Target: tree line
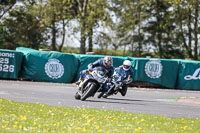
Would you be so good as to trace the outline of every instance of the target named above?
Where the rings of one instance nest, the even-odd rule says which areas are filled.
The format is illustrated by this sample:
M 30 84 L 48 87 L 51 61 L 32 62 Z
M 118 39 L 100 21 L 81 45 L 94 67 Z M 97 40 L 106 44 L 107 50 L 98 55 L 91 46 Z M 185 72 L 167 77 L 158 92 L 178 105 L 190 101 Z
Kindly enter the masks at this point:
M 99 48 L 100 50 L 104 49 L 123 50 L 123 55 L 125 56 L 129 53 L 130 56 L 143 57 L 155 55 L 160 58 L 188 58 L 198 60 L 200 56 L 199 40 L 200 40 L 200 0 L 0 0 L 0 48 L 13 49 L 20 46 L 29 47 L 35 49 L 39 49 L 41 46 L 50 45 L 52 51 L 62 51 L 63 47 L 65 46 L 66 40 L 70 36 L 66 34 L 70 30 L 74 31 L 69 35 L 73 37 L 76 33 L 80 35 L 76 37 L 80 44 L 80 49 L 79 53 L 83 54 L 94 51 L 94 46 Z M 78 26 L 74 27 L 75 22 Z

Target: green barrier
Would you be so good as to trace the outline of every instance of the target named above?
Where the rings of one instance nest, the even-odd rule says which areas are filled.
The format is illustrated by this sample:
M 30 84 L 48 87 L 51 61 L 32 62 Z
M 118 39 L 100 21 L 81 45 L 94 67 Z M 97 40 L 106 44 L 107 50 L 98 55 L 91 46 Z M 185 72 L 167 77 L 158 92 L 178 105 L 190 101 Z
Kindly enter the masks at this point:
M 160 85 L 165 87 L 170 88 L 187 89 L 200 89 L 200 82 L 197 81 L 200 79 L 200 74 L 196 75 L 196 76 L 195 80 L 190 80 L 194 74 L 195 74 L 199 73 L 200 69 L 200 64 L 199 62 L 187 61 L 175 59 L 171 60 L 172 59 L 159 59 L 149 58 L 151 59 L 146 58 L 142 58 L 124 57 L 112 56 L 113 60 L 113 66 L 116 67 L 122 65 L 123 61 L 127 59 L 128 59 L 132 62 L 132 66 L 134 70 L 134 74 L 133 81 L 138 81 L 147 82 Z M 80 71 L 87 69 L 88 64 L 93 62 L 101 58 L 105 57 L 106 56 L 98 55 L 86 55 L 74 54 L 79 60 L 80 61 L 80 65 L 75 78 L 75 82 L 78 79 L 80 75 Z M 187 83 L 184 78 L 184 76 L 187 80 L 188 78 Z M 187 69 L 184 68 L 187 66 Z
M 23 58 L 23 53 L 14 51 L 15 50 L 10 50 L 0 49 L 0 78 L 13 79 L 18 79 L 21 68 L 21 66 Z
M 175 88 L 179 89 L 194 90 L 200 90 L 200 62 L 198 61 L 181 60 L 180 63 L 179 73 L 177 83 L 177 87 Z
M 80 76 L 80 71 L 87 69 L 88 64 L 94 62 L 99 59 L 106 56 L 100 55 L 94 55 L 72 54 L 66 54 L 58 52 L 53 52 L 39 51 L 27 48 L 19 47 L 15 50 L 24 53 L 24 58 L 23 67 L 21 75 L 22 78 L 37 81 L 46 81 L 53 82 L 68 83 L 73 82 L 78 80 Z M 113 60 L 113 66 L 116 67 L 122 65 L 124 60 L 128 59 L 132 62 L 132 66 L 134 70 L 134 74 L 133 81 L 139 81 L 152 83 L 160 85 L 168 88 L 187 89 L 196 90 L 200 89 L 200 62 L 196 61 L 175 60 L 147 58 L 140 58 L 126 57 L 112 56 Z M 12 58 L 11 53 L 8 61 L 12 62 L 10 58 Z M 4 65 L 8 59 L 3 59 Z M 14 66 L 18 66 L 22 63 L 16 64 L 13 63 Z M 5 76 L 6 78 L 10 76 L 4 74 L 0 74 Z M 17 69 L 15 78 L 17 78 Z M 3 70 L 3 68 L 0 67 L 0 70 Z M 12 65 L 10 69 L 12 71 Z M 15 59 L 17 56 L 15 54 Z
M 23 67 L 22 71 L 21 76 L 23 79 L 27 79 L 37 81 L 44 81 L 53 82 L 64 83 L 68 83 L 72 82 L 75 75 L 77 71 L 78 67 L 78 60 L 74 55 L 70 54 L 66 54 L 58 52 L 52 52 L 54 51 L 49 52 L 45 51 L 39 51 L 27 48 L 22 47 L 18 47 L 17 49 L 16 47 L 16 51 L 20 51 L 20 52 L 24 53 L 24 58 Z
M 135 68 L 134 66 L 135 71 L 133 79 L 135 81 L 140 81 L 152 83 L 161 85 L 165 87 L 171 88 L 175 88 L 176 84 L 176 80 L 177 78 L 179 65 L 178 61 L 173 60 L 161 59 L 156 59 L 150 58 L 152 59 L 144 58 L 132 58 L 132 59 L 135 63 Z

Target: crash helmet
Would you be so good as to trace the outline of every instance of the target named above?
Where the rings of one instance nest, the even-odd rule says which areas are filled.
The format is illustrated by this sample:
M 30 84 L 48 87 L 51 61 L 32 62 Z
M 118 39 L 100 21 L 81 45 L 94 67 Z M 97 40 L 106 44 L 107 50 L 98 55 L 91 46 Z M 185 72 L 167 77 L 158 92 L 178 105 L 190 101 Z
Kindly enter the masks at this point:
M 123 68 L 126 72 L 127 71 L 131 68 L 131 62 L 129 60 L 125 60 L 123 63 Z
M 103 65 L 107 68 L 112 66 L 113 65 L 113 61 L 112 57 L 108 56 L 105 56 L 103 60 Z

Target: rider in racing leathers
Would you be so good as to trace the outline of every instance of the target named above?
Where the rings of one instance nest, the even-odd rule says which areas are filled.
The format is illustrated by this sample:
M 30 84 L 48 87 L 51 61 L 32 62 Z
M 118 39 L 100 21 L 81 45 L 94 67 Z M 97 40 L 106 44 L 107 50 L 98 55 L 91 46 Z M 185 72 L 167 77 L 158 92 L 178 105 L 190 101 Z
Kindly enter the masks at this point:
M 130 61 L 128 60 L 126 60 L 122 63 L 124 64 L 120 66 L 117 68 L 123 69 L 121 70 L 125 71 L 126 76 L 125 77 L 122 83 L 124 83 L 122 85 L 122 89 L 119 90 L 119 91 L 123 97 L 124 96 L 125 96 L 127 92 L 128 85 L 132 82 L 133 78 L 133 73 L 134 71 L 132 67 L 131 68 L 132 65 Z M 110 95 L 112 95 L 113 92 L 109 92 L 111 93 L 104 95 L 104 99 L 105 98 Z
M 84 70 L 80 72 L 80 77 L 78 81 L 76 82 L 77 86 L 80 82 L 80 81 L 84 79 L 88 72 L 93 70 L 93 68 L 98 67 L 99 67 L 99 66 L 104 68 L 108 71 L 107 72 L 108 77 L 111 77 L 114 71 L 113 62 L 113 61 L 112 57 L 108 56 L 103 57 L 105 58 L 101 58 L 94 62 L 95 63 L 91 63 L 88 65 L 88 69 Z
M 131 66 L 131 62 L 128 60 L 126 60 L 124 61 L 122 66 L 119 66 L 119 68 L 124 70 L 126 74 L 126 76 L 123 82 L 122 89 L 120 89 L 120 92 L 122 96 L 125 96 L 127 91 L 128 86 L 133 80 L 133 75 L 134 71 L 132 67 Z

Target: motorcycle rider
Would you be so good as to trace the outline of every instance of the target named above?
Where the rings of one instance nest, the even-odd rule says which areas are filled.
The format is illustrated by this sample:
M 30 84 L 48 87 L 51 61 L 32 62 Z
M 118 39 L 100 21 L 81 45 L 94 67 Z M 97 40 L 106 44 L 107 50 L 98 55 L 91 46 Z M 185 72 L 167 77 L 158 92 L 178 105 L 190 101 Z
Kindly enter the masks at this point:
M 113 62 L 113 61 L 112 57 L 108 56 L 103 57 L 105 58 L 101 58 L 94 62 L 95 63 L 91 63 L 88 65 L 88 69 L 84 70 L 80 72 L 80 77 L 78 81 L 77 80 L 76 84 L 79 85 L 80 81 L 84 79 L 86 76 L 88 72 L 93 70 L 93 68 L 97 67 L 101 67 L 105 68 L 106 71 L 107 69 L 107 76 L 110 77 L 111 77 L 114 71 Z
M 122 85 L 122 89 L 119 89 L 119 93 L 120 92 L 122 96 L 125 96 L 127 92 L 128 86 L 133 80 L 133 75 L 134 71 L 132 67 L 131 61 L 127 60 L 126 60 L 122 63 L 124 64 L 120 66 L 117 68 L 123 69 L 121 70 L 125 71 L 126 76 L 125 77 L 122 83 L 124 83 Z M 104 97 L 106 97 L 113 94 L 112 93 L 111 91 L 108 95 L 107 93 L 107 96 Z

